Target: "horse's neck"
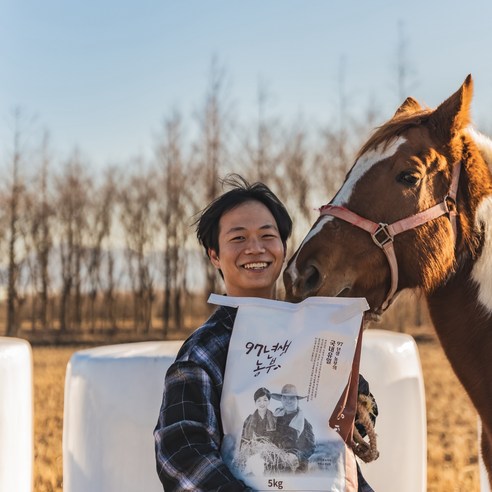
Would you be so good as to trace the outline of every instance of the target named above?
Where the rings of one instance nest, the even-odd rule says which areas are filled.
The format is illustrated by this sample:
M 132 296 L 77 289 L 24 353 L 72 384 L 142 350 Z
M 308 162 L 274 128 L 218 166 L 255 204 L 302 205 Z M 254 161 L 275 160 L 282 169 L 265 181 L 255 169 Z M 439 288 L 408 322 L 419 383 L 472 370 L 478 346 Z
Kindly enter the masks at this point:
M 490 363 L 492 355 L 492 197 L 485 197 L 477 210 L 476 222 L 483 230 L 482 247 L 478 258 L 474 263 L 470 256 L 459 267 L 456 274 L 449 279 L 447 283 L 428 296 L 429 309 L 435 328 L 445 352 L 460 380 L 469 393 L 472 400 L 479 411 L 490 406 L 490 399 L 492 395 L 492 364 Z M 492 415 L 487 427 L 492 430 Z
M 437 333 L 446 351 L 461 352 L 463 348 L 478 341 L 484 344 L 488 339 L 492 343 L 492 312 L 484 307 L 479 301 L 479 287 L 472 278 L 471 268 L 465 268 L 449 280 L 445 286 L 439 288 L 427 297 L 429 310 Z M 492 356 L 491 351 L 488 357 Z
M 492 314 L 477 304 L 477 285 L 463 271 L 448 282 L 446 286 L 439 289 L 428 298 L 428 305 L 435 329 L 445 353 L 458 378 L 468 394 L 479 414 L 488 421 L 483 426 L 492 432 L 492 413 L 488 416 L 492 394 Z
M 490 324 L 492 319 L 492 195 L 484 196 L 477 208 L 473 226 L 480 238 L 481 244 L 477 258 L 473 259 L 471 253 L 465 254 L 459 259 L 462 263 L 457 266 L 457 272 L 443 285 L 428 297 L 429 306 L 438 324 L 441 319 L 447 324 L 456 318 L 468 326 L 474 322 L 480 324 L 480 319 Z M 492 324 L 490 330 L 490 336 L 492 340 Z
M 475 252 L 462 253 L 456 271 L 445 284 L 439 287 L 427 297 L 429 309 L 434 325 L 442 346 L 456 374 L 467 391 L 481 418 L 483 427 L 492 436 L 492 413 L 489 408 L 492 397 L 492 219 L 492 195 L 487 195 L 492 188 L 485 183 L 484 194 L 475 212 L 474 224 L 469 224 L 480 241 L 481 247 Z M 491 168 L 492 163 L 492 141 L 487 137 L 470 129 L 469 134 L 476 144 L 483 158 Z

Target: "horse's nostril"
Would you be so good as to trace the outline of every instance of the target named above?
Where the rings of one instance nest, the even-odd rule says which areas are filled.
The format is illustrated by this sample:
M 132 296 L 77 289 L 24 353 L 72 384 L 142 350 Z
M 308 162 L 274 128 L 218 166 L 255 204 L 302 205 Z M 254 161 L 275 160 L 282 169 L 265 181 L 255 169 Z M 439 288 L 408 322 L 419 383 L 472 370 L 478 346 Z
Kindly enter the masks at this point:
M 284 276 L 283 278 L 286 291 L 286 299 L 292 302 L 298 302 L 310 295 L 315 295 L 322 283 L 322 276 L 316 266 L 312 265 L 308 265 L 299 270 L 295 270 L 292 272 L 290 268 L 284 271 Z
M 318 269 L 313 265 L 309 265 L 306 270 L 305 274 L 304 287 L 306 293 L 314 292 L 318 290 L 321 280 L 321 275 Z

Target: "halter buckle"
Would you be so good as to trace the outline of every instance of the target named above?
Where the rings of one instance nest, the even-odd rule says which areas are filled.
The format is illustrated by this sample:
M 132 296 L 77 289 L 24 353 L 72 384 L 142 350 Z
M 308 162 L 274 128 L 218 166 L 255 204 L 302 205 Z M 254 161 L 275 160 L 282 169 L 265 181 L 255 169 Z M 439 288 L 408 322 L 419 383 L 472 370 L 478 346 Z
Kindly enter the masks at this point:
M 375 244 L 382 249 L 388 243 L 393 241 L 393 237 L 388 230 L 388 224 L 383 223 L 379 223 L 379 227 L 371 236 Z M 380 238 L 377 236 L 383 236 Z
M 444 199 L 444 203 L 446 208 L 446 212 L 449 214 L 453 212 L 456 212 L 456 199 L 449 195 L 449 194 L 447 195 L 446 195 Z

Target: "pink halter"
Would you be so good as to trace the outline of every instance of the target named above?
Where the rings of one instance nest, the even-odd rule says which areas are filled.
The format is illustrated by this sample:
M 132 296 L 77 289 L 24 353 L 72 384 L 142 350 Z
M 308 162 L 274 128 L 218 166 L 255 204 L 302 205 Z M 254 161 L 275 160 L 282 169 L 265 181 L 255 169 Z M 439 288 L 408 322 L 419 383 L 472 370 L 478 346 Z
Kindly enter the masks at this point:
M 455 241 L 457 236 L 456 221 L 457 212 L 456 209 L 456 199 L 461 165 L 459 161 L 454 163 L 452 179 L 449 190 L 443 201 L 428 209 L 411 216 L 395 222 L 389 225 L 384 223 L 376 223 L 357 214 L 344 207 L 327 204 L 320 208 L 320 215 L 330 215 L 343 220 L 370 233 L 372 238 L 376 245 L 382 249 L 386 256 L 389 264 L 391 275 L 391 286 L 386 298 L 381 307 L 384 311 L 390 305 L 397 289 L 398 283 L 398 271 L 397 260 L 393 245 L 394 237 L 398 234 L 417 227 L 443 215 L 448 215 L 452 225 Z

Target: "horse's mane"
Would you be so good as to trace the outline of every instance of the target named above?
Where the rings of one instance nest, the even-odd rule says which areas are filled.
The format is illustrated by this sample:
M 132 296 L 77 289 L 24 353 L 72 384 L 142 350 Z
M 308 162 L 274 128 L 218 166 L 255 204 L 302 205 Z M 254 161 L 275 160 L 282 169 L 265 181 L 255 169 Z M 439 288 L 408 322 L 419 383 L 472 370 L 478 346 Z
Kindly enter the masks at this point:
M 472 127 L 468 127 L 465 131 L 469 136 L 475 143 L 482 157 L 492 171 L 492 140 L 487 136 L 481 133 Z
M 357 159 L 370 150 L 375 149 L 382 144 L 384 149 L 403 133 L 410 129 L 421 125 L 428 117 L 433 112 L 429 109 L 423 109 L 423 110 L 410 114 L 406 113 L 398 114 L 386 123 L 376 128 L 374 132 L 371 136 L 358 152 Z
M 363 154 L 380 146 L 383 145 L 383 150 L 395 140 L 401 134 L 424 123 L 432 112 L 432 110 L 427 108 L 410 114 L 408 113 L 398 114 L 386 123 L 376 128 L 374 132 L 358 152 L 356 159 L 360 158 Z M 476 144 L 483 159 L 492 171 L 492 140 L 469 125 L 464 131 Z

